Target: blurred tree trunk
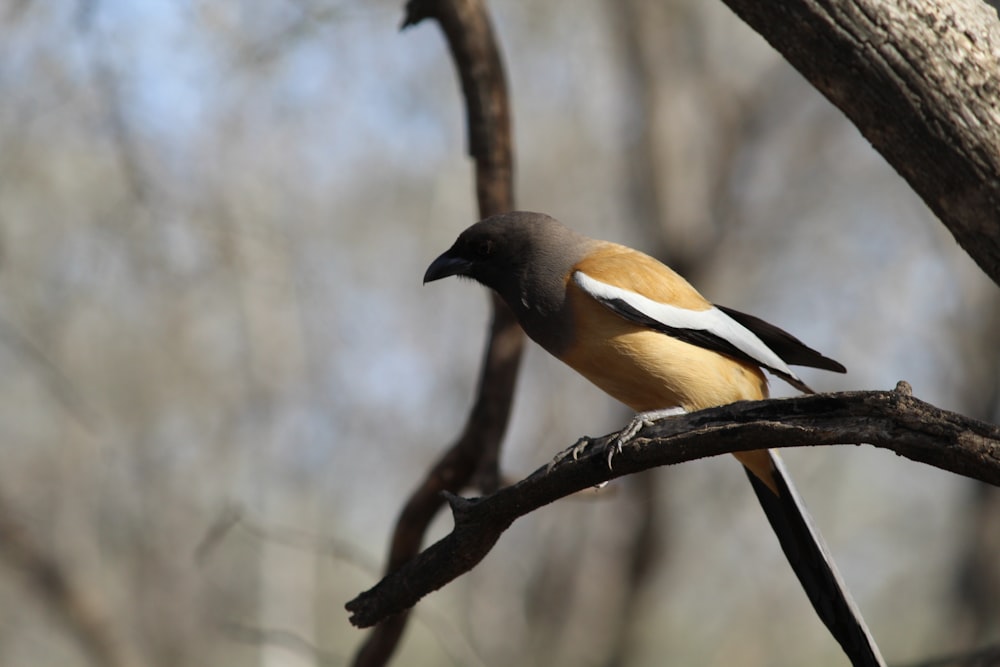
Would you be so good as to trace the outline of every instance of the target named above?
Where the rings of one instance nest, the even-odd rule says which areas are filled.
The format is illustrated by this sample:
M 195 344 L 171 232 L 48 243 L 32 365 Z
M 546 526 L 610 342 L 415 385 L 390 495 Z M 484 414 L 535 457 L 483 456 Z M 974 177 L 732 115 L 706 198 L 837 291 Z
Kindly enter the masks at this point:
M 72 568 L 61 562 L 39 544 L 27 527 L 20 523 L 5 496 L 0 499 L 0 557 L 18 573 L 47 607 L 53 619 L 58 623 L 75 639 L 88 661 L 96 667 L 138 667 L 144 663 L 130 642 L 121 624 L 106 609 L 106 598 L 95 591 L 92 582 L 81 580 L 73 575 Z
M 955 565 L 953 599 L 958 618 L 956 625 L 964 646 L 1000 640 L 1000 530 L 997 523 L 1000 512 L 1000 488 L 980 483 L 970 483 L 964 511 L 960 511 L 959 532 L 959 546 Z M 963 377 L 967 384 L 964 399 L 969 414 L 984 420 L 996 422 L 1000 414 L 1000 349 L 996 344 L 996 332 L 1000 326 L 1000 301 L 992 293 L 977 305 L 991 309 L 990 316 L 979 318 L 974 329 L 965 321 L 955 328 L 955 341 L 965 364 Z
M 988 641 L 995 641 L 1000 633 L 1000 627 L 997 620 L 1000 615 L 1000 563 L 997 558 L 1000 553 L 1000 532 L 997 528 L 997 519 L 1000 515 L 1000 489 L 979 482 L 970 488 L 964 519 L 964 534 L 958 558 L 954 591 L 959 621 L 956 625 L 964 645 L 976 645 Z

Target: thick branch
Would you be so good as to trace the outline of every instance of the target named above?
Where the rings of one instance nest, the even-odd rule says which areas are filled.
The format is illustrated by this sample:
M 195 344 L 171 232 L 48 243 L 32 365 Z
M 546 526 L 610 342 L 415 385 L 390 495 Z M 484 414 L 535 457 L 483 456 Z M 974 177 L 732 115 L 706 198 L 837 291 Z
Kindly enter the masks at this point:
M 978 0 L 785 0 L 776 3 L 756 0 L 724 0 L 726 4 L 774 47 L 820 91 L 842 110 L 879 152 L 903 176 L 952 233 L 958 242 L 991 278 L 1000 285 L 1000 39 L 1000 26 L 995 9 Z
M 770 447 L 846 444 L 869 444 L 894 451 L 903 457 L 1000 486 L 1000 427 L 934 407 L 910 396 L 905 383 L 894 391 L 833 393 L 755 402 L 742 402 L 667 419 L 643 428 L 614 460 L 614 469 L 609 471 L 603 449 L 613 435 L 589 441 L 580 460 L 567 459 L 549 469 L 542 467 L 523 481 L 482 498 L 468 500 L 449 495 L 456 525 L 451 533 L 347 604 L 353 624 L 365 627 L 412 607 L 418 600 L 473 568 L 489 552 L 500 536 L 516 519 L 558 499 L 621 476 L 656 467 L 721 454 Z

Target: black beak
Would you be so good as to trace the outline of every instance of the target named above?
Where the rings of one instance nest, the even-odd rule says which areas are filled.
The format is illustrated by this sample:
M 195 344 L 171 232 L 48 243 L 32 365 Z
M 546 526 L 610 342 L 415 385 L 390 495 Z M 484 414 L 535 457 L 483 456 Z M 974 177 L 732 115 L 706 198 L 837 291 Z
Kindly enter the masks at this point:
M 439 279 L 455 275 L 466 275 L 471 267 L 471 263 L 467 260 L 449 255 L 450 251 L 447 251 L 432 262 L 424 274 L 423 281 L 425 284 Z

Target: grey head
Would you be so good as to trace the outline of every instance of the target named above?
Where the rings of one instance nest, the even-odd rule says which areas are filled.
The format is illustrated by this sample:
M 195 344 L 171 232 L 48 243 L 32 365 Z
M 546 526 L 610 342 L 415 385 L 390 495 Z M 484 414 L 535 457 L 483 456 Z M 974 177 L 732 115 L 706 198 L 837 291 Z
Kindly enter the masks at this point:
M 571 269 L 595 242 L 573 231 L 550 216 L 528 212 L 511 212 L 482 220 L 463 231 L 450 249 L 434 260 L 424 275 L 424 283 L 455 275 L 470 278 L 496 291 L 514 311 L 526 332 L 546 348 L 558 347 L 560 341 L 547 339 L 563 328 L 550 326 L 568 315 L 566 311 L 566 279 Z

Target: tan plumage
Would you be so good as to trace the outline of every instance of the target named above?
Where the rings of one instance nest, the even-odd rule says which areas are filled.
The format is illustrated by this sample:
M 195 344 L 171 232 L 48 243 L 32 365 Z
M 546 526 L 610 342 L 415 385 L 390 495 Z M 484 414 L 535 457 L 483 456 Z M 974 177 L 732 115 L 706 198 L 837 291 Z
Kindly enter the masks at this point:
M 598 280 L 611 283 L 659 302 L 693 310 L 706 310 L 713 305 L 682 277 L 663 263 L 646 254 L 619 244 L 597 240 L 588 254 L 573 265 L 572 271 L 581 271 Z
M 768 397 L 768 383 L 760 367 L 676 339 L 624 319 L 593 299 L 567 277 L 567 294 L 574 321 L 572 342 L 559 358 L 604 391 L 637 412 L 649 412 L 676 406 L 689 412 L 743 400 L 759 400 Z M 581 271 L 595 279 L 614 284 L 658 302 L 694 310 L 706 310 L 713 305 L 676 272 L 648 255 L 615 243 L 598 242 L 588 255 L 573 266 L 571 271 Z M 771 462 L 765 451 L 733 454 L 775 491 Z
M 573 283 L 566 289 L 574 321 L 574 335 L 568 348 L 559 355 L 560 359 L 609 394 L 638 412 L 644 412 L 677 406 L 691 411 L 746 399 L 752 400 L 767 397 L 767 381 L 758 367 L 676 339 L 624 319 L 600 304 Z

